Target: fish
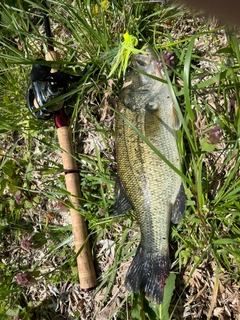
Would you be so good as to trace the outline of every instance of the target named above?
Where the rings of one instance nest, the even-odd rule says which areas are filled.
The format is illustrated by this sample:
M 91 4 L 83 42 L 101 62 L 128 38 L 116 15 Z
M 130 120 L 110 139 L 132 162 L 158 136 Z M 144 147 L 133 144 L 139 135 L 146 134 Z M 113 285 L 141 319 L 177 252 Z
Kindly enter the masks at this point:
M 186 205 L 186 197 L 181 176 L 172 169 L 144 140 L 141 135 L 145 137 L 174 167 L 180 170 L 180 158 L 176 138 L 176 130 L 180 129 L 181 122 L 172 100 L 168 84 L 165 79 L 165 75 L 157 57 L 149 48 L 145 54 L 132 54 L 130 64 L 126 72 L 124 82 L 118 100 L 115 124 L 115 140 L 117 167 L 117 177 L 115 185 L 115 192 L 114 215 L 122 214 L 133 209 L 140 225 L 141 238 L 136 253 L 126 275 L 125 285 L 129 292 L 142 293 L 150 300 L 162 304 L 165 283 L 169 273 L 170 264 L 169 251 L 169 242 L 170 222 L 179 223 L 184 213 Z

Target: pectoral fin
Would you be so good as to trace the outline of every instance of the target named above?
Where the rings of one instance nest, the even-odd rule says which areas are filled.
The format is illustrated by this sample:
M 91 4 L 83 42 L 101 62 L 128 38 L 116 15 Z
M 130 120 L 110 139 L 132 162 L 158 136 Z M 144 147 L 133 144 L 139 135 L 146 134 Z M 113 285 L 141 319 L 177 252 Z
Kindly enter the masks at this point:
M 171 221 L 175 224 L 179 223 L 181 220 L 183 216 L 184 212 L 186 208 L 186 197 L 183 185 L 181 184 L 179 191 L 179 192 L 174 203 L 172 207 L 172 212 Z
M 175 130 L 179 130 L 181 126 L 181 124 L 182 124 L 177 112 L 174 106 L 172 108 L 173 124 L 173 127 Z
M 125 192 L 124 188 L 120 179 L 118 178 L 117 177 L 115 184 L 115 201 L 113 215 L 119 215 L 124 213 L 132 209 L 132 204 L 128 198 Z

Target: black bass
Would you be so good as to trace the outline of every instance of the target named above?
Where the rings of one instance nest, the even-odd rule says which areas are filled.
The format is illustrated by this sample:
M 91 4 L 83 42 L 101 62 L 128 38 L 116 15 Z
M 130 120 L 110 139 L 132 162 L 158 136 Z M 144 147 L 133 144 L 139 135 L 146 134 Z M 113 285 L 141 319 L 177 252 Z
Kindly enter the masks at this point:
M 178 169 L 180 169 L 180 162 L 176 140 L 175 131 L 180 128 L 181 124 L 171 98 L 170 92 L 167 84 L 156 79 L 149 77 L 148 74 L 158 78 L 165 79 L 159 63 L 153 53 L 132 55 L 131 66 L 127 71 L 124 84 L 119 96 L 119 100 L 116 117 L 116 152 L 118 177 L 115 188 L 115 203 L 114 214 L 121 214 L 133 208 L 140 223 L 141 239 L 137 252 L 127 273 L 125 284 L 128 290 L 135 293 L 142 292 L 151 300 L 162 304 L 164 285 L 169 273 L 169 246 L 168 242 L 170 225 L 170 221 L 176 224 L 180 221 L 185 210 L 186 197 L 180 176 L 165 163 L 143 140 L 126 121 L 130 121 L 163 155 L 170 162 Z

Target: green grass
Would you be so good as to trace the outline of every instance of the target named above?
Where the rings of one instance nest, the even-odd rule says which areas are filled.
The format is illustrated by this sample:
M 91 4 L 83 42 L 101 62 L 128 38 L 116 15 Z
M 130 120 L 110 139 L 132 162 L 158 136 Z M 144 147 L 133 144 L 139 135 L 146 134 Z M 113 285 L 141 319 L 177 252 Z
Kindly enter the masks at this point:
M 171 93 L 182 123 L 178 136 L 179 151 L 182 159 L 183 177 L 187 195 L 187 208 L 183 221 L 178 225 L 173 227 L 170 235 L 172 252 L 173 271 L 176 275 L 175 283 L 169 281 L 167 308 L 153 305 L 143 297 L 125 293 L 113 309 L 109 308 L 108 319 L 119 319 L 180 319 L 188 296 L 192 297 L 201 289 L 194 285 L 194 272 L 202 269 L 210 270 L 208 275 L 201 276 L 207 281 L 221 279 L 219 274 L 225 274 L 227 281 L 219 280 L 223 286 L 230 284 L 239 285 L 239 267 L 240 263 L 239 194 L 240 189 L 239 168 L 239 143 L 240 125 L 239 108 L 234 108 L 231 116 L 229 110 L 229 100 L 234 95 L 239 106 L 239 82 L 240 58 L 238 34 L 197 17 L 180 7 L 169 5 L 115 1 L 109 1 L 110 6 L 105 10 L 98 1 L 50 1 L 49 13 L 54 36 L 54 46 L 61 54 L 60 69 L 76 74 L 88 63 L 91 67 L 91 71 L 82 84 L 71 91 L 74 95 L 71 122 L 79 160 L 83 203 L 81 210 L 88 220 L 94 251 L 97 255 L 100 240 L 109 240 L 115 255 L 106 270 L 101 262 L 106 258 L 104 252 L 97 258 L 102 270 L 99 286 L 93 294 L 102 295 L 99 312 L 106 307 L 121 278 L 121 268 L 134 256 L 136 249 L 134 245 L 139 238 L 139 233 L 129 235 L 132 229 L 137 230 L 133 215 L 117 218 L 112 217 L 114 198 L 113 190 L 116 173 L 116 165 L 114 159 L 114 125 L 111 119 L 114 114 L 114 102 L 122 85 L 117 72 L 106 82 L 100 75 L 108 76 L 125 30 L 139 39 L 139 49 L 147 42 L 160 52 L 166 49 L 174 53 L 176 62 L 171 79 Z M 33 118 L 26 107 L 25 96 L 32 64 L 39 57 L 43 58 L 47 45 L 42 27 L 40 5 L 34 1 L 11 0 L 1 2 L 0 39 L 0 135 L 0 227 L 1 251 L 0 274 L 0 317 L 9 319 L 20 313 L 24 319 L 35 319 L 37 311 L 43 306 L 33 307 L 27 297 L 28 287 L 17 284 L 15 277 L 18 273 L 27 272 L 32 276 L 30 283 L 44 270 L 46 259 L 59 258 L 58 264 L 41 275 L 40 281 L 58 286 L 69 279 L 73 283 L 77 282 L 75 255 L 71 246 L 71 227 L 57 224 L 55 219 L 46 224 L 46 214 L 49 209 L 58 217 L 59 213 L 55 203 L 61 202 L 69 207 L 60 164 L 56 161 L 59 150 L 53 121 L 41 121 Z M 37 230 L 31 249 L 31 254 L 42 252 L 41 258 L 32 263 L 28 253 L 21 246 L 21 241 Z M 208 130 L 219 125 L 221 136 L 216 144 L 212 143 Z M 202 296 L 203 306 L 208 314 L 209 298 Z M 208 285 L 208 297 L 213 296 L 214 290 Z M 16 41 L 20 41 L 23 51 L 17 50 Z M 85 141 L 91 138 L 96 142 L 92 146 Z M 191 305 L 200 302 L 196 296 Z M 94 4 L 100 9 L 94 14 Z M 221 41 L 226 33 L 226 42 Z M 154 150 L 161 156 L 161 151 Z

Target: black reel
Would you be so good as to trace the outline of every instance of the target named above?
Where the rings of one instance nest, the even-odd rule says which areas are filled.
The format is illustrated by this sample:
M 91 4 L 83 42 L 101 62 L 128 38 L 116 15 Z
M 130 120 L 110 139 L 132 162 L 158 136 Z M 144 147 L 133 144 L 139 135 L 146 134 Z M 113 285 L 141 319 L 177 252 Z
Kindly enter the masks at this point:
M 53 117 L 56 112 L 60 110 L 63 106 L 64 101 L 61 99 L 51 104 L 50 102 L 55 99 L 67 92 L 70 85 L 71 84 L 80 80 L 86 72 L 85 69 L 82 74 L 78 76 L 74 76 L 60 71 L 54 72 L 56 73 L 51 73 L 51 67 L 49 66 L 38 64 L 34 64 L 31 71 L 30 76 L 31 81 L 27 91 L 27 104 L 28 108 L 33 115 L 38 119 L 48 120 Z M 46 103 L 50 103 L 49 105 L 45 106 Z

